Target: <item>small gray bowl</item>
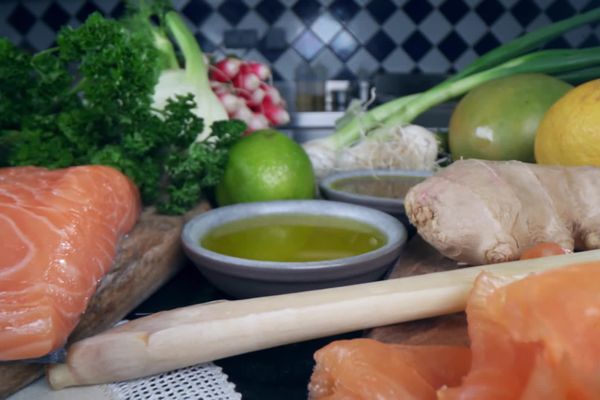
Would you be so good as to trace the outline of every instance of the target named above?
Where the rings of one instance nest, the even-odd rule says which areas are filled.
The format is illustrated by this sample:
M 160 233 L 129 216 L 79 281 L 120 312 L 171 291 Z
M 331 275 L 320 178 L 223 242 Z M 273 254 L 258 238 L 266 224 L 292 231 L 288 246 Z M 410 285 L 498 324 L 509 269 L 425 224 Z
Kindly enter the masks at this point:
M 370 178 L 377 179 L 396 178 L 400 179 L 405 178 L 412 180 L 424 180 L 434 174 L 430 171 L 392 169 L 362 169 L 342 172 L 332 174 L 322 179 L 319 183 L 319 190 L 322 196 L 327 199 L 370 207 L 390 214 L 398 218 L 403 216 L 405 213 L 403 196 L 395 198 L 387 197 L 382 197 L 356 193 L 336 188 L 336 185 L 348 180 Z
M 186 223 L 182 232 L 182 240 L 184 251 L 206 278 L 219 289 L 232 296 L 242 298 L 271 295 L 362 283 L 372 281 L 382 277 L 395 263 L 407 239 L 406 229 L 398 220 L 382 212 L 365 207 L 332 201 L 320 200 L 286 200 L 280 201 L 245 203 L 217 208 L 197 216 Z M 229 256 L 211 251 L 201 246 L 200 241 L 211 230 L 223 224 L 263 215 L 275 215 L 281 214 L 329 216 L 352 219 L 376 227 L 386 238 L 386 244 L 375 250 L 355 256 L 318 262 L 282 262 L 260 261 Z

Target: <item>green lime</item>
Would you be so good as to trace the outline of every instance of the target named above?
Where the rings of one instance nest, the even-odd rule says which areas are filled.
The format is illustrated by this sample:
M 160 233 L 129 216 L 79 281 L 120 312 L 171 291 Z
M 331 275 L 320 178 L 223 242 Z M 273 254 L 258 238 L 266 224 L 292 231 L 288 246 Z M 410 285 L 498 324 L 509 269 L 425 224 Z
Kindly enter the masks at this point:
M 223 177 L 216 190 L 216 200 L 219 205 L 225 205 L 246 202 L 313 198 L 315 193 L 315 177 L 310 159 L 302 147 L 297 143 L 284 134 L 275 130 L 260 130 L 242 138 L 232 147 Z
M 463 158 L 477 158 L 491 160 L 518 160 L 526 162 L 534 162 L 534 145 L 536 130 L 547 110 L 561 97 L 573 87 L 567 83 L 544 74 L 517 74 L 487 82 L 470 91 L 458 104 L 451 117 L 449 128 L 449 147 L 454 161 Z

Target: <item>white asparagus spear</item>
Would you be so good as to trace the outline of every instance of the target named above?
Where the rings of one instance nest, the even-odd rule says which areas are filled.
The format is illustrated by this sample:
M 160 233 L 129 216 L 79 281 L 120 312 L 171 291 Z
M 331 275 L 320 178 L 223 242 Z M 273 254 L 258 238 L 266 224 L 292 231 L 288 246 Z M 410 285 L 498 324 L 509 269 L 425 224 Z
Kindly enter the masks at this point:
M 137 378 L 226 357 L 285 344 L 357 330 L 457 312 L 464 309 L 469 291 L 477 275 L 483 270 L 504 276 L 522 277 L 526 274 L 583 262 L 600 261 L 600 249 L 579 253 L 475 267 L 337 288 L 242 300 L 206 303 L 158 313 L 129 322 L 97 335 L 77 342 L 68 349 L 67 363 L 50 366 L 48 373 L 49 384 L 56 389 L 72 386 L 104 383 Z

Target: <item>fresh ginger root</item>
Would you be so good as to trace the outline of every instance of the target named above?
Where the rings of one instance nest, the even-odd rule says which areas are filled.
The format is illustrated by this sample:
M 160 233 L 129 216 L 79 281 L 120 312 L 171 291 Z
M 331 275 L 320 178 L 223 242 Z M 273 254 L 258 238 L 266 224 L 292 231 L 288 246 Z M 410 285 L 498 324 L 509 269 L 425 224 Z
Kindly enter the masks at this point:
M 600 248 L 600 168 L 545 166 L 514 161 L 486 161 L 470 159 L 457 161 L 411 189 L 405 199 L 405 207 L 408 218 L 425 240 L 446 256 L 457 261 L 475 265 L 517 260 L 524 250 L 541 242 L 552 242 L 569 251 L 576 249 L 585 250 Z

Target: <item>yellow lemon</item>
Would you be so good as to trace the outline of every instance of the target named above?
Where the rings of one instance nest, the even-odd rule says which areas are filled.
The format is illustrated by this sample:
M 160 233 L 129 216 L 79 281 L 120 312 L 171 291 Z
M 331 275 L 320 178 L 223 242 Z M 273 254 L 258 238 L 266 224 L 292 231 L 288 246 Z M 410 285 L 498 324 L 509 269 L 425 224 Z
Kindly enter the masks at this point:
M 537 130 L 535 141 L 535 161 L 541 164 L 572 165 L 589 165 L 600 166 L 600 79 L 581 84 L 568 92 L 555 103 L 544 116 Z
M 240 139 L 231 149 L 223 178 L 217 187 L 216 194 L 217 203 L 221 206 L 231 204 L 246 202 L 313 198 L 315 194 L 315 178 L 309 157 L 300 145 L 279 131 L 273 130 L 260 130 Z

